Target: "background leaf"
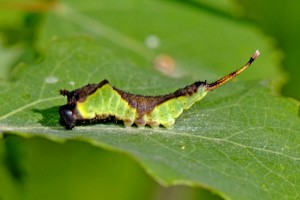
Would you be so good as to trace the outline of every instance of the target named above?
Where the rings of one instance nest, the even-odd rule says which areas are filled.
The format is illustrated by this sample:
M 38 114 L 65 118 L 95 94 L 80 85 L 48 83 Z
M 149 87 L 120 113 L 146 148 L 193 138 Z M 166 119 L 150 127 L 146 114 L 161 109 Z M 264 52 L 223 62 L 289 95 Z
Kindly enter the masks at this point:
M 261 59 L 264 69 L 255 69 L 242 78 L 247 79 L 272 78 L 273 80 L 282 81 L 282 75 L 276 65 L 279 59 L 278 54 L 274 49 L 270 49 L 270 44 L 265 36 L 255 27 L 238 21 L 228 17 L 219 16 L 218 13 L 212 12 L 204 8 L 194 7 L 179 1 L 143 1 L 145 2 L 128 1 L 121 3 L 117 1 L 102 2 L 100 7 L 97 1 L 92 1 L 88 4 L 78 1 L 65 1 L 57 4 L 55 8 L 45 19 L 45 25 L 40 35 L 40 44 L 45 44 L 50 38 L 78 34 L 86 34 L 91 35 L 102 45 L 106 45 L 117 54 L 130 60 L 134 60 L 140 67 L 151 67 L 154 59 L 158 54 L 166 54 L 171 56 L 175 60 L 179 75 L 191 75 L 195 79 L 202 79 L 217 78 L 229 71 L 224 67 L 236 66 L 236 63 L 240 63 L 245 62 L 245 57 L 249 57 L 249 53 L 259 49 L 265 54 Z M 158 39 L 159 44 L 156 48 L 150 47 L 146 40 L 153 36 Z M 213 75 L 211 70 L 216 71 Z M 204 69 L 209 69 L 210 73 Z M 222 54 L 218 54 L 221 50 Z
M 244 79 L 250 79 L 269 78 L 276 81 L 277 85 L 285 79 L 277 65 L 280 60 L 279 52 L 273 49 L 269 38 L 263 35 L 258 28 L 232 16 L 239 8 L 230 1 L 203 2 L 200 4 L 195 1 L 145 1 L 141 2 L 132 0 L 124 2 L 116 1 L 110 1 L 100 2 L 92 0 L 87 2 L 71 0 L 50 2 L 36 1 L 26 4 L 3 4 L 14 11 L 23 7 L 31 11 L 26 13 L 14 12 L 16 16 L 18 29 L 26 27 L 33 27 L 26 32 L 27 37 L 20 37 L 29 41 L 25 46 L 27 54 L 33 50 L 41 54 L 48 48 L 49 40 L 66 36 L 83 35 L 90 35 L 101 45 L 107 46 L 116 54 L 133 61 L 141 67 L 153 67 L 153 63 L 156 57 L 161 54 L 169 55 L 176 62 L 176 71 L 171 75 L 176 76 L 190 75 L 195 79 L 214 79 L 228 72 L 227 67 L 235 66 L 239 63 L 244 62 L 249 53 L 259 48 L 264 55 L 261 59 L 263 69 L 254 69 L 239 78 Z M 11 24 L 8 19 L 12 12 L 4 12 L 3 23 L 3 29 L 11 30 Z M 11 38 L 11 32 L 6 31 L 3 38 Z M 33 61 L 27 55 L 25 61 Z M 23 21 L 17 17 L 25 15 Z M 153 46 L 153 38 L 158 44 Z M 37 20 L 32 20 L 35 16 Z
M 299 23 L 299 12 L 300 2 L 296 1 L 279 2 L 275 2 L 268 0 L 263 2 L 259 1 L 251 1 L 239 0 L 238 2 L 245 8 L 252 7 L 251 12 L 244 11 L 245 18 L 253 21 L 259 25 L 266 33 L 272 35 L 277 44 L 282 50 L 284 53 L 282 67 L 288 75 L 288 81 L 283 87 L 281 92 L 283 95 L 292 97 L 300 101 L 300 95 L 299 88 L 300 82 L 299 76 L 300 74 L 300 70 L 298 66 L 298 56 L 300 52 L 299 48 L 295 48 L 295 43 L 299 43 L 300 28 L 294 25 Z M 269 8 L 272 3 L 272 9 Z
M 240 199 L 251 199 L 259 197 L 264 199 L 285 198 L 292 198 L 299 195 L 299 143 L 300 121 L 297 115 L 298 104 L 294 101 L 275 97 L 271 94 L 267 82 L 255 81 L 231 83 L 213 92 L 178 118 L 173 130 L 144 128 L 140 129 L 135 127 L 126 128 L 121 124 L 98 124 L 87 126 L 79 126 L 71 131 L 67 131 L 59 124 L 57 111 L 58 107 L 66 102 L 65 98 L 58 96 L 58 88 L 72 89 L 107 78 L 116 86 L 130 92 L 145 94 L 154 94 L 170 92 L 191 82 L 186 79 L 174 79 L 165 77 L 150 69 L 143 69 L 115 55 L 103 45 L 99 45 L 92 40 L 84 38 L 75 38 L 67 40 L 58 40 L 51 47 L 44 61 L 37 65 L 28 66 L 15 82 L 9 83 L 2 83 L 0 89 L 3 96 L 0 101 L 2 107 L 0 116 L 1 130 L 5 133 L 15 133 L 25 136 L 41 136 L 57 141 L 63 141 L 67 139 L 83 140 L 108 150 L 125 152 L 137 160 L 148 173 L 163 185 L 182 184 L 202 186 L 211 190 L 225 198 Z M 254 64 L 260 66 L 260 60 Z

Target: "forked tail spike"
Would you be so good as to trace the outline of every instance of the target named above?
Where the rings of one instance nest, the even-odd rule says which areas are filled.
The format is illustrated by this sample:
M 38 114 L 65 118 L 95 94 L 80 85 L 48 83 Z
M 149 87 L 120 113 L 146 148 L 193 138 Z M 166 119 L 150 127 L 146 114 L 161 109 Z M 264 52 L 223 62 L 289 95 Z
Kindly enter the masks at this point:
M 206 84 L 205 88 L 206 87 L 208 91 L 211 91 L 226 83 L 230 80 L 236 76 L 241 73 L 250 66 L 255 59 L 260 55 L 260 53 L 257 49 L 256 51 L 245 65 L 241 68 L 229 74 L 214 82 L 209 84 Z

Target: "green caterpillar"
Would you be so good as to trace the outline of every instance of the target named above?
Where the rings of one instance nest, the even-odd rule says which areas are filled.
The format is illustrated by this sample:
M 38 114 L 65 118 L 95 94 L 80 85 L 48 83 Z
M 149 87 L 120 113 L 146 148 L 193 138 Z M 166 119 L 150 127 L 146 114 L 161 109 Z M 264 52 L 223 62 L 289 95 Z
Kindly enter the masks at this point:
M 75 126 L 77 121 L 92 120 L 101 120 L 113 117 L 117 120 L 122 120 L 127 128 L 135 124 L 139 127 L 143 127 L 148 124 L 152 127 L 158 127 L 161 125 L 167 128 L 171 128 L 174 126 L 175 120 L 185 109 L 189 109 L 194 103 L 202 99 L 207 93 L 224 84 L 243 71 L 250 66 L 253 61 L 260 55 L 259 51 L 256 51 L 247 63 L 241 68 L 214 82 L 209 84 L 199 81 L 183 88 L 177 90 L 173 93 L 159 96 L 147 96 L 131 94 L 123 91 L 114 87 L 106 80 L 101 81 L 99 84 L 89 84 L 73 91 L 60 90 L 60 94 L 67 97 L 67 104 L 60 107 L 59 110 L 62 125 L 67 129 L 71 129 Z

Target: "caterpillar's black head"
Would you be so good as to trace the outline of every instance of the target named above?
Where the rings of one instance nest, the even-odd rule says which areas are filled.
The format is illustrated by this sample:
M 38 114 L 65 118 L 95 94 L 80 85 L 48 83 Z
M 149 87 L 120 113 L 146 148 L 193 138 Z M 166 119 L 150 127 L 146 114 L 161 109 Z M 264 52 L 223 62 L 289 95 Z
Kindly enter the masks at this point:
M 76 122 L 76 120 L 73 114 L 74 106 L 68 104 L 61 106 L 59 109 L 59 113 L 61 118 L 60 121 L 63 126 L 65 126 L 66 129 L 71 129 L 75 126 Z
M 60 107 L 59 109 L 59 113 L 61 118 L 60 121 L 63 126 L 65 126 L 66 129 L 71 129 L 75 126 L 76 122 L 76 113 L 75 111 L 76 103 L 79 99 L 80 98 L 77 90 L 71 91 L 71 92 L 67 90 L 60 90 L 60 94 L 64 96 L 67 96 L 68 100 L 67 99 L 67 104 Z

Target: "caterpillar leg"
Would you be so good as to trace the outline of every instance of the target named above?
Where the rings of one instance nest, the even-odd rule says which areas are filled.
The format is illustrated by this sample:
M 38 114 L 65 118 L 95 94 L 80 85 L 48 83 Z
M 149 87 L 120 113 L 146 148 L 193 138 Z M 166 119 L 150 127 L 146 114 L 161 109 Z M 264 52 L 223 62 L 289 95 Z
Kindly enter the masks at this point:
M 168 129 L 172 129 L 174 127 L 175 119 L 171 119 L 165 122 L 160 123 L 166 128 Z
M 141 117 L 135 120 L 135 124 L 140 128 L 141 127 L 145 127 L 146 123 L 146 122 L 144 118 L 145 117 Z
M 159 128 L 160 123 L 155 121 L 149 121 L 147 124 L 151 126 L 151 128 Z
M 134 122 L 132 120 L 126 119 L 125 118 L 124 123 L 125 127 L 131 127 L 132 126 Z

